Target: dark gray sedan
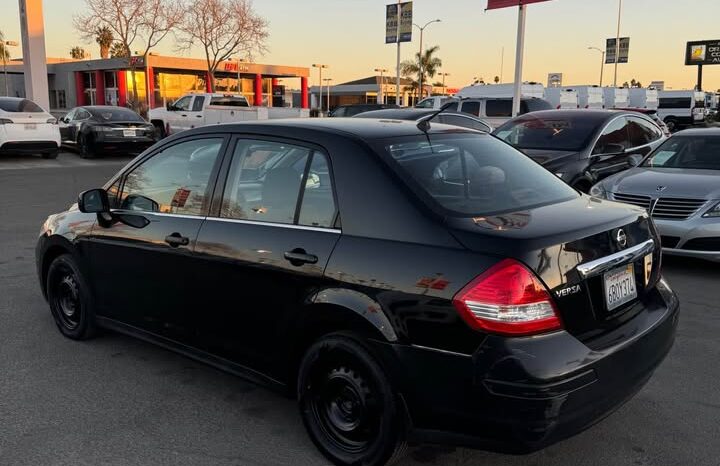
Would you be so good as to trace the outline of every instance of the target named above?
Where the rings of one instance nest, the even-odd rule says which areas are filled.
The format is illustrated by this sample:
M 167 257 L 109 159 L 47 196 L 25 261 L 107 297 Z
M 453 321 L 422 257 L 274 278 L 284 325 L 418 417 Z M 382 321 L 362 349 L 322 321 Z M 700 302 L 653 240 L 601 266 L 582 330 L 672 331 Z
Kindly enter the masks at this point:
M 606 179 L 591 188 L 591 195 L 644 207 L 651 214 L 660 233 L 664 253 L 669 254 L 696 257 L 720 262 L 720 128 L 682 130 L 670 138 L 636 167 Z

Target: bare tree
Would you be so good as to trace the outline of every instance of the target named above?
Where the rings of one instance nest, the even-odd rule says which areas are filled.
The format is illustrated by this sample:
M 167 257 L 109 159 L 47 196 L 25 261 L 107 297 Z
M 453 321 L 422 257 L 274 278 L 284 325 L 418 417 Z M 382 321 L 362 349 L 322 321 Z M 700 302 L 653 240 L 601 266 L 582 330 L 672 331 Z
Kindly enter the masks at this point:
M 220 63 L 234 56 L 243 55 L 251 58 L 255 54 L 262 54 L 267 51 L 266 42 L 269 35 L 268 30 L 268 22 L 256 13 L 251 2 L 247 0 L 190 0 L 186 5 L 185 19 L 180 26 L 181 33 L 178 44 L 181 49 L 188 50 L 195 45 L 200 45 L 204 49 L 209 75 L 213 77 Z M 211 79 L 211 89 L 214 93 L 215 86 L 214 79 Z
M 80 33 L 83 39 L 89 42 L 95 38 L 98 29 L 106 27 L 111 31 L 116 41 L 123 45 L 122 49 L 129 54 L 132 49 L 132 45 L 138 40 L 142 42 L 142 56 L 147 56 L 148 52 L 154 47 L 179 25 L 183 18 L 184 9 L 181 3 L 175 0 L 85 0 L 85 13 L 73 16 L 74 28 Z M 137 84 L 135 78 L 135 66 L 131 69 L 133 76 L 133 96 L 135 101 L 137 94 Z

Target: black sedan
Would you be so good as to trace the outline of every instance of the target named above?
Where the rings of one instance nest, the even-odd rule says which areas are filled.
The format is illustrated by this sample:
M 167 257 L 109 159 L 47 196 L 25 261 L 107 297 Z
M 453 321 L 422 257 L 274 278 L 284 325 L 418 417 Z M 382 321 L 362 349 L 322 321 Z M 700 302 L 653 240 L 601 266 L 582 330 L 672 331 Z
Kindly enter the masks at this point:
M 663 132 L 648 116 L 632 111 L 580 110 L 552 110 L 535 112 L 515 118 L 497 129 L 494 134 L 522 151 L 572 186 L 585 193 L 601 179 L 629 168 L 637 163 L 665 140 Z
M 477 130 L 488 132 L 494 131 L 489 124 L 473 116 L 466 113 L 446 112 L 439 112 L 439 110 L 414 108 L 412 109 L 392 109 L 376 110 L 358 114 L 353 118 L 365 118 L 395 120 L 424 121 L 423 120 Z
M 146 149 L 157 141 L 156 131 L 153 125 L 145 121 L 140 115 L 129 109 L 123 107 L 109 106 L 85 106 L 72 109 L 59 121 L 62 144 L 76 149 L 83 158 L 91 158 L 101 153 L 119 152 L 137 154 Z
M 661 276 L 659 237 L 644 209 L 583 196 L 516 150 L 486 133 L 437 124 L 356 119 L 306 119 L 208 126 L 173 135 L 137 158 L 100 188 L 81 193 L 77 205 L 46 219 L 35 251 L 41 287 L 59 331 L 70 339 L 87 340 L 103 327 L 135 336 L 275 388 L 298 399 L 301 417 L 314 443 L 330 460 L 341 465 L 381 465 L 402 452 L 407 441 L 461 443 L 502 451 L 523 452 L 537 450 L 581 431 L 618 407 L 645 384 L 673 344 L 679 314 L 677 298 Z

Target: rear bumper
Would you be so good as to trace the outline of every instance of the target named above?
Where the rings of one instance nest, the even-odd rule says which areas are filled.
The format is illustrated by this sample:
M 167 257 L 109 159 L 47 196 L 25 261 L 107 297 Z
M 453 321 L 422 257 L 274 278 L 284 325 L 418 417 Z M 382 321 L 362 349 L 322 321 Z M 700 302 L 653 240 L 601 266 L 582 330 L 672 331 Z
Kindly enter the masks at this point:
M 94 147 L 96 151 L 109 152 L 116 152 L 139 153 L 156 143 L 155 139 L 147 138 L 132 138 L 134 139 L 110 138 L 106 138 L 94 141 Z
M 410 438 L 417 441 L 451 443 L 510 453 L 524 453 L 534 451 L 576 434 L 607 416 L 640 390 L 672 347 L 679 315 L 677 298 L 665 282 L 661 281 L 646 309 L 622 326 L 587 345 L 564 331 L 541 336 L 524 338 L 506 338 L 488 336 L 474 355 L 463 355 L 414 346 L 382 345 L 397 361 L 403 395 L 408 408 L 411 427 Z
M 11 141 L 0 145 L 0 153 L 18 153 L 22 154 L 29 153 L 50 153 L 58 151 L 60 147 L 56 141 Z

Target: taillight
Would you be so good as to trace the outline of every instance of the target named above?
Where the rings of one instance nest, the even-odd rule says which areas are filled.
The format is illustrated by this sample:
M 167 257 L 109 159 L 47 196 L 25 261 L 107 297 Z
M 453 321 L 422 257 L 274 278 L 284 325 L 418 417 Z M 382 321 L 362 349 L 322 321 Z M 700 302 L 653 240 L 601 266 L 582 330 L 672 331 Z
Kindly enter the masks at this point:
M 511 336 L 531 335 L 560 329 L 562 325 L 549 292 L 534 274 L 519 262 L 510 259 L 506 259 L 492 267 L 471 282 L 456 294 L 452 302 L 466 322 L 472 329 Z

